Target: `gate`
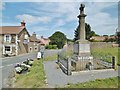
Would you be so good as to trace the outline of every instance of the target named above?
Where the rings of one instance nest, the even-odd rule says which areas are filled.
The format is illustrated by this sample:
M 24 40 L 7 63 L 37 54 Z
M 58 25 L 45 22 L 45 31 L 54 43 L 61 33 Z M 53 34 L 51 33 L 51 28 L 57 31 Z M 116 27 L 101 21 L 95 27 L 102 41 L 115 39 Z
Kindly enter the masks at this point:
M 63 48 L 58 54 L 58 57 L 57 62 L 60 67 L 65 74 L 70 75 L 71 75 L 71 58 L 68 56 L 71 56 L 71 49 L 68 50 L 67 48 Z

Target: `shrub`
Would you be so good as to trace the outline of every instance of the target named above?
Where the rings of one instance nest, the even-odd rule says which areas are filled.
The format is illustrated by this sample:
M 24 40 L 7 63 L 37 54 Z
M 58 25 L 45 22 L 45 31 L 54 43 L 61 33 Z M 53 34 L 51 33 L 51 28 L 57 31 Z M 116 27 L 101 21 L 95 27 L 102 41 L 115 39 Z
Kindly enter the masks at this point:
M 57 45 L 48 45 L 44 48 L 49 49 L 57 49 Z

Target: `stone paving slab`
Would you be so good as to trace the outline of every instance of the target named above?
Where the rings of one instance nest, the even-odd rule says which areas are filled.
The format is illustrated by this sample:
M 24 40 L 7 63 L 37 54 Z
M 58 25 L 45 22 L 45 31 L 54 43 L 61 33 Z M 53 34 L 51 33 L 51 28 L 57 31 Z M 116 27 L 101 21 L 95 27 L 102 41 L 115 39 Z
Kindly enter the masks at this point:
M 69 76 L 67 76 L 67 75 L 63 73 L 61 69 L 57 69 L 57 66 L 56 61 L 44 61 L 44 67 L 47 79 L 48 86 L 49 85 L 53 87 L 62 87 L 69 83 L 73 83 L 73 84 L 85 82 L 97 79 L 100 78 L 98 79 L 107 78 L 114 77 L 118 76 L 118 71 L 115 71 L 111 69 L 112 70 L 104 70 L 94 71 L 96 70 L 90 71 L 85 71 L 74 73 L 73 75 Z

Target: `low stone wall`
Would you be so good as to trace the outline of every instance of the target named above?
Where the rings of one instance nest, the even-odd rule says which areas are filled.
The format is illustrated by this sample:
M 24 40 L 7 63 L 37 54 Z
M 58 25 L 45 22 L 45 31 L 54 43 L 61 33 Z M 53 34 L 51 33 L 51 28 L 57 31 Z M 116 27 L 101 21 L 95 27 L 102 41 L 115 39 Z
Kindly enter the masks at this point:
M 112 47 L 112 44 L 114 43 L 111 43 L 107 42 L 109 43 L 103 42 L 91 42 L 90 45 L 91 49 L 94 48 L 101 48 Z

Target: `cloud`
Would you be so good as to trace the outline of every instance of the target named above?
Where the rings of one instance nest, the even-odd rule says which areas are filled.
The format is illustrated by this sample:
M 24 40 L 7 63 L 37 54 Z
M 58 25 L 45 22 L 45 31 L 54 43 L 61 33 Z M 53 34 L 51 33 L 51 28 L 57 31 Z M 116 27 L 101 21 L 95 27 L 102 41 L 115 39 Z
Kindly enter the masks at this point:
M 27 5 L 31 8 L 25 8 L 24 13 L 22 14 L 17 15 L 16 18 L 22 21 L 23 20 L 24 20 L 28 23 L 30 23 L 32 27 L 29 29 L 32 31 L 40 32 L 44 32 L 45 35 L 49 33 L 51 34 L 53 31 L 58 30 L 64 31 L 65 33 L 70 32 L 71 32 L 71 34 L 66 36 L 73 38 L 72 36 L 74 36 L 74 33 L 73 33 L 78 24 L 78 20 L 77 16 L 78 16 L 80 12 L 79 10 L 80 4 L 82 2 L 78 2 L 80 0 L 76 0 L 77 2 L 44 2 L 30 3 Z M 94 0 L 91 0 L 91 2 L 83 2 L 84 3 L 86 7 L 85 8 L 85 13 L 87 14 L 86 21 L 88 23 L 91 25 L 92 29 L 93 30 L 99 34 L 114 34 L 114 30 L 115 30 L 118 24 L 117 23 L 117 15 L 113 16 L 114 10 L 115 10 L 114 7 L 117 7 L 117 3 L 105 2 L 94 2 Z M 40 26 L 34 26 L 34 23 L 38 25 Z M 111 11 L 107 12 L 108 9 L 111 9 Z M 47 26 L 42 26 L 44 24 Z M 114 11 L 117 12 L 117 11 L 118 10 Z M 113 13 L 110 12 L 112 11 Z M 41 8 L 38 8 L 39 7 Z M 28 14 L 25 14 L 26 13 Z M 62 29 L 64 30 L 61 30 Z
M 87 14 L 86 21 L 87 22 L 91 25 L 93 31 L 94 30 L 96 33 L 101 34 L 114 34 L 115 32 L 116 27 L 117 29 L 118 23 L 118 17 L 113 17 L 111 13 L 103 11 L 106 9 L 113 7 L 117 7 L 117 3 L 111 3 L 109 2 L 107 3 L 102 2 L 98 3 L 92 2 L 90 3 L 85 3 L 86 7 L 85 8 L 85 13 Z M 56 23 L 56 28 L 58 25 L 58 27 L 66 24 L 66 28 L 67 26 L 70 22 L 78 22 L 77 14 L 78 16 L 79 14 L 79 5 L 80 7 L 79 3 L 75 3 L 76 2 L 72 3 L 58 3 L 58 7 L 53 10 L 56 11 L 56 12 L 61 14 L 61 16 L 59 17 L 60 21 L 58 19 L 58 23 Z M 60 18 L 65 18 L 61 20 Z M 60 17 L 62 16 L 64 16 L 64 17 Z M 111 10 L 113 10 L 112 8 Z M 74 28 L 73 29 L 74 31 Z
M 53 27 L 53 28 L 57 28 L 62 26 L 66 24 L 66 21 L 62 19 L 58 19 L 56 22 L 56 23 Z
M 23 14 L 21 15 L 17 15 L 16 18 L 22 20 L 20 21 L 25 20 L 25 22 L 30 23 L 41 23 L 39 22 L 45 23 L 49 22 L 51 19 L 49 17 L 45 16 L 40 17 L 27 14 Z
M 97 33 L 101 35 L 106 34 L 115 34 L 115 30 L 118 26 L 118 18 L 116 14 L 116 17 L 113 17 L 111 13 L 103 11 L 106 9 L 111 8 L 111 10 L 114 10 L 110 7 L 117 7 L 117 3 L 89 3 L 89 4 L 86 8 L 87 17 L 86 18 L 86 22 L 87 22 L 91 25 L 92 29 L 93 30 Z

